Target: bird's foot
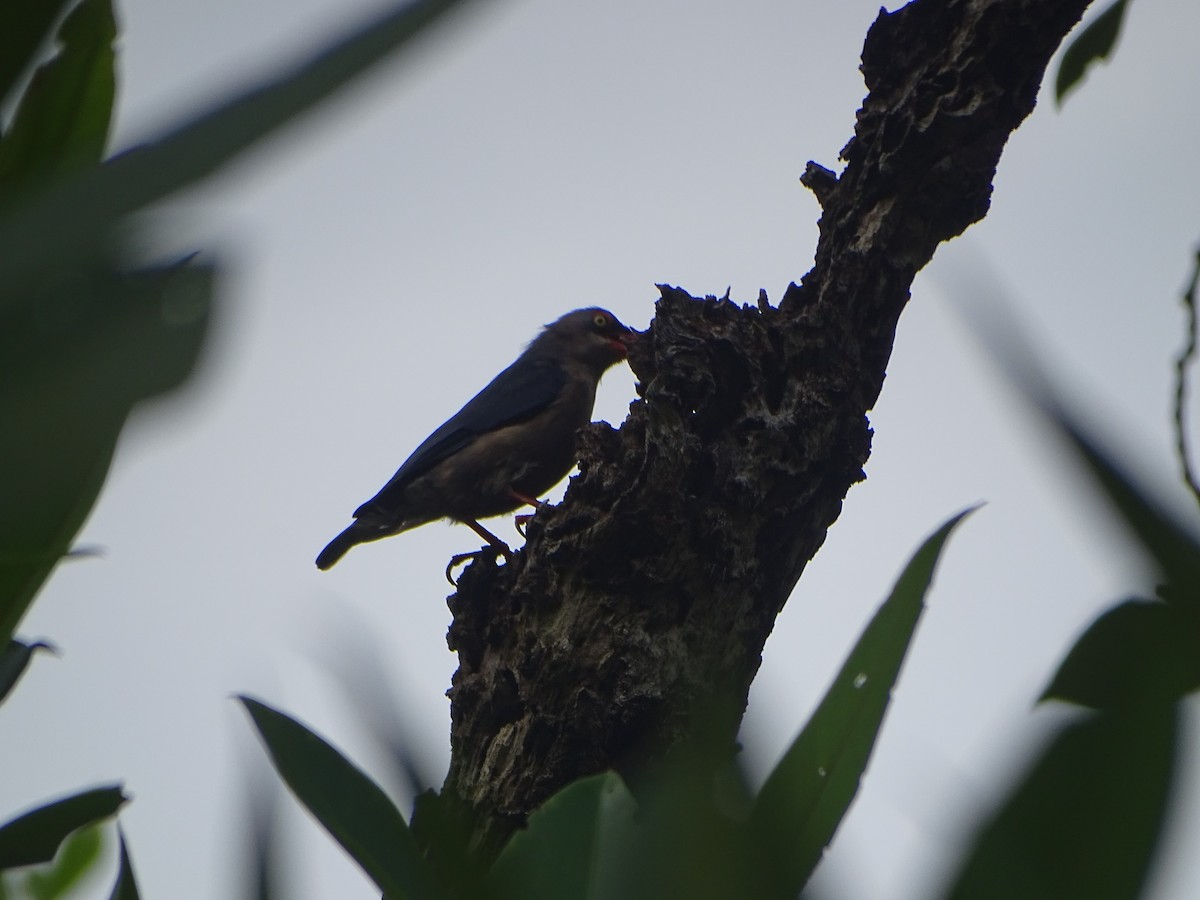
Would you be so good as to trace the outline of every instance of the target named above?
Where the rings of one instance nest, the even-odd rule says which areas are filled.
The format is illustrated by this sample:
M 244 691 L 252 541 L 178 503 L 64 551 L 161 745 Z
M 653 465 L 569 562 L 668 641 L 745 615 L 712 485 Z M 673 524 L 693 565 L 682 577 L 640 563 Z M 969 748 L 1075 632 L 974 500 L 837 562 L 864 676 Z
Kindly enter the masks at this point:
M 459 554 L 452 556 L 445 570 L 445 576 L 447 580 L 456 589 L 459 583 L 454 579 L 452 574 L 454 569 L 468 561 L 490 554 L 494 557 L 504 555 L 507 564 L 513 562 L 513 553 L 507 546 L 502 544 L 490 544 L 478 550 Z
M 523 494 L 510 487 L 508 490 L 509 495 L 513 498 L 536 509 L 540 509 L 548 505 L 543 501 L 534 497 Z M 532 519 L 534 514 L 529 513 L 514 516 L 514 525 L 519 534 L 524 538 L 526 535 L 526 527 L 530 519 Z

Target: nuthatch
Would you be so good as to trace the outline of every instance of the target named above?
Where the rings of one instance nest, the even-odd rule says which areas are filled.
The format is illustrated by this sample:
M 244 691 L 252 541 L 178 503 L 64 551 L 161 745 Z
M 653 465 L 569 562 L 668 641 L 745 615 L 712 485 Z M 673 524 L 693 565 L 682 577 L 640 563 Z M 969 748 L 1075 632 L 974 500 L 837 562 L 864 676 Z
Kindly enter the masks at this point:
M 512 512 L 524 505 L 541 506 L 538 497 L 562 479 L 576 462 L 575 441 L 578 430 L 590 422 L 598 380 L 607 369 L 624 358 L 635 334 L 605 309 L 590 308 L 571 311 L 546 327 L 515 361 L 429 437 L 412 454 L 374 497 L 354 511 L 355 521 L 328 544 L 315 560 L 319 569 L 328 570 L 354 545 L 384 538 L 445 517 L 466 524 L 500 552 L 508 554 L 508 547 L 476 520 Z

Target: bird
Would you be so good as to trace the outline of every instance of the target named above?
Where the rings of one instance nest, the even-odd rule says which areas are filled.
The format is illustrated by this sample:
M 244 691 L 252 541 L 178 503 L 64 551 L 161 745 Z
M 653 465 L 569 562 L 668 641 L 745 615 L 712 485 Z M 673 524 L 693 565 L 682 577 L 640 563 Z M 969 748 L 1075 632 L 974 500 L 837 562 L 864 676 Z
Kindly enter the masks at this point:
M 566 476 L 576 461 L 576 433 L 590 421 L 599 379 L 609 368 L 624 359 L 637 334 L 605 309 L 594 307 L 570 311 L 542 329 L 519 357 L 418 446 L 377 494 L 354 511 L 353 522 L 331 541 L 315 559 L 319 570 L 328 570 L 356 545 L 385 538 L 443 518 L 468 525 L 497 552 L 512 557 L 506 544 L 479 524 L 478 520 L 513 512 L 525 505 L 542 506 L 538 498 Z M 454 566 L 477 553 L 456 555 L 447 569 L 447 580 Z

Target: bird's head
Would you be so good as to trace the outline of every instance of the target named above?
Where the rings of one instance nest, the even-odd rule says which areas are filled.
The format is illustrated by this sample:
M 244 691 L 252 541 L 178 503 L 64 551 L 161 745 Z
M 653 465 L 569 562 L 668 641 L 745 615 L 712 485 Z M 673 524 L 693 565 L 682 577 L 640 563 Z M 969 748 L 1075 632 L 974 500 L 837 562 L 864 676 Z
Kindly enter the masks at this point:
M 636 333 L 620 322 L 612 313 L 600 308 L 585 308 L 568 313 L 546 327 L 537 342 L 551 344 L 563 357 L 589 367 L 597 376 L 627 356 L 628 347 L 636 338 Z

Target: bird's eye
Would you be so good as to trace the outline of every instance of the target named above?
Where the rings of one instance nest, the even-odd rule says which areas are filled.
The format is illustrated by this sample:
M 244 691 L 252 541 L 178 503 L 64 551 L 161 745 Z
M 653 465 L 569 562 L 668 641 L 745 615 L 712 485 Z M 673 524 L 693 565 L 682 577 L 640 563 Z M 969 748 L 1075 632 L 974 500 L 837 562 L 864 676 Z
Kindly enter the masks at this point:
M 594 326 L 601 329 L 607 327 L 609 323 L 607 317 L 601 313 L 596 313 L 593 318 L 593 322 Z

